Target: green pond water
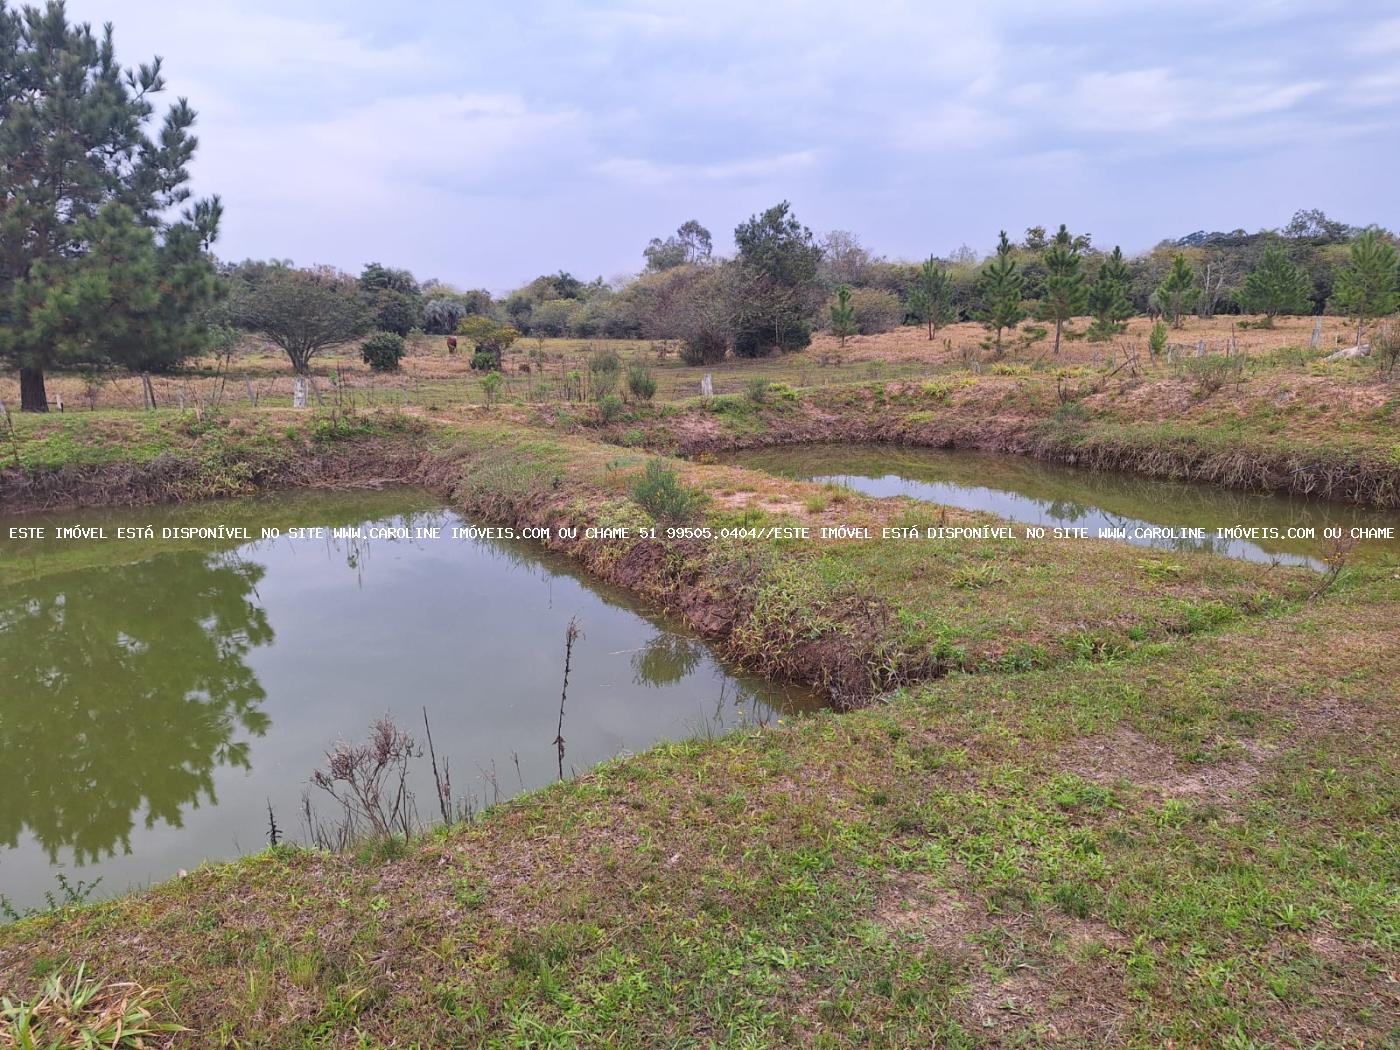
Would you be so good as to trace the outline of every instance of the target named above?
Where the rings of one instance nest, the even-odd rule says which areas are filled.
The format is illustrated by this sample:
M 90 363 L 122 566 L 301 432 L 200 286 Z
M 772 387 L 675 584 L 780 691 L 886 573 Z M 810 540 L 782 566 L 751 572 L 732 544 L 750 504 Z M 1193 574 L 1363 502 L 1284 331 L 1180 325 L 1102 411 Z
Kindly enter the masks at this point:
M 0 518 L 0 892 L 13 910 L 42 906 L 60 879 L 97 885 L 98 898 L 172 876 L 180 870 L 258 850 L 267 842 L 269 805 L 288 838 L 306 839 L 299 817 L 304 792 L 328 818 L 336 807 L 307 782 L 337 739 L 363 741 L 373 720 L 387 713 L 422 742 L 425 706 L 439 762 L 449 759 L 454 793 L 486 804 L 657 742 L 786 717 L 817 706 L 811 696 L 734 672 L 677 625 L 640 611 L 620 593 L 579 576 L 565 560 L 524 542 L 446 538 L 462 521 L 422 492 L 385 491 L 295 496 L 110 512 Z M 261 527 L 363 526 L 365 536 L 353 538 L 161 539 L 163 527 Z M 8 538 L 10 527 L 104 527 L 109 539 L 67 541 Z M 411 783 L 420 817 L 437 818 L 437 797 L 426 757 L 415 763 Z M 565 630 L 572 616 L 584 634 L 575 645 L 561 735 L 559 725 Z M 370 528 L 443 527 L 444 539 L 368 538 Z M 147 525 L 158 538 L 116 540 L 116 528 Z
M 880 445 L 816 445 L 742 452 L 723 457 L 724 461 L 791 478 L 832 482 L 875 497 L 906 496 L 939 504 L 986 512 L 1029 525 L 1088 528 L 1090 537 L 1097 538 L 1099 529 L 1124 529 L 1126 542 L 1172 550 L 1206 550 L 1241 559 L 1322 567 L 1330 545 L 1325 529 L 1390 529 L 1393 538 L 1358 538 L 1353 558 L 1400 558 L 1400 513 L 1307 499 L 1241 492 L 1207 485 L 1154 479 L 1123 473 L 1090 471 L 1013 456 Z M 1182 537 L 1182 529 L 1205 529 L 1205 539 Z M 1254 531 L 1219 535 L 1217 529 Z M 1177 530 L 1171 535 L 1161 536 L 1161 529 Z

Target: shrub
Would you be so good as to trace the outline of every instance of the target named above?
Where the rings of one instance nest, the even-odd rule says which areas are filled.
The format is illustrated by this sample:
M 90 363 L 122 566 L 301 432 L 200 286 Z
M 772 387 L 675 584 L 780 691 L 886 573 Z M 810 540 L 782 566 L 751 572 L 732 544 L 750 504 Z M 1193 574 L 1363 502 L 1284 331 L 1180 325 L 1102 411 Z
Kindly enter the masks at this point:
M 755 404 L 762 404 L 767 402 L 771 381 L 762 377 L 753 377 L 746 383 L 746 397 Z
M 656 520 L 663 521 L 683 522 L 691 518 L 705 502 L 705 497 L 702 493 L 689 489 L 680 483 L 674 470 L 666 466 L 662 461 L 653 459 L 647 463 L 643 476 L 633 483 L 631 493 L 633 500 Z
M 379 331 L 370 336 L 361 345 L 361 359 L 375 372 L 393 372 L 399 369 L 401 359 L 405 352 L 405 343 L 403 337 L 393 332 Z
M 1194 379 L 1199 393 L 1205 395 L 1216 392 L 1230 382 L 1238 383 L 1242 379 L 1244 359 L 1238 355 L 1231 356 L 1212 355 L 1198 358 L 1187 358 L 1183 363 L 1184 372 Z
M 894 330 L 902 324 L 905 310 L 898 296 L 888 291 L 875 288 L 858 288 L 851 291 L 850 302 L 856 332 L 863 335 L 877 334 Z
M 601 400 L 611 394 L 618 384 L 621 370 L 621 361 L 616 351 L 611 349 L 603 349 L 591 355 L 588 365 L 592 392 L 595 399 Z
M 654 376 L 650 369 L 641 364 L 632 364 L 627 371 L 627 385 L 629 393 L 638 400 L 649 401 L 654 398 L 657 388 L 657 384 Z
M 500 390 L 504 382 L 504 378 L 501 372 L 492 370 L 482 377 L 480 381 L 486 403 L 488 407 L 495 403 L 499 396 Z
M 622 416 L 625 411 L 625 405 L 622 399 L 614 394 L 607 394 L 599 399 L 598 403 L 599 413 L 603 422 L 608 423 L 614 422 Z
M 1149 351 L 1154 358 L 1160 356 L 1166 350 L 1169 331 L 1167 324 L 1159 320 L 1153 326 L 1148 341 Z

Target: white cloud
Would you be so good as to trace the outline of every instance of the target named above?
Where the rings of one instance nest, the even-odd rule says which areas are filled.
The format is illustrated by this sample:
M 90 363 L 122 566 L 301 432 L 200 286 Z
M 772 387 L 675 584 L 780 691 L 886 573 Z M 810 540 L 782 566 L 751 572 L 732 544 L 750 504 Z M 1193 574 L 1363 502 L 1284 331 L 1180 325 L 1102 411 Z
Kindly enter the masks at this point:
M 641 158 L 611 158 L 595 164 L 593 170 L 603 176 L 631 186 L 653 188 L 680 183 L 757 182 L 795 174 L 811 168 L 818 162 L 817 152 L 810 150 L 801 150 L 765 157 L 748 158 L 721 162 L 691 164 L 667 163 Z

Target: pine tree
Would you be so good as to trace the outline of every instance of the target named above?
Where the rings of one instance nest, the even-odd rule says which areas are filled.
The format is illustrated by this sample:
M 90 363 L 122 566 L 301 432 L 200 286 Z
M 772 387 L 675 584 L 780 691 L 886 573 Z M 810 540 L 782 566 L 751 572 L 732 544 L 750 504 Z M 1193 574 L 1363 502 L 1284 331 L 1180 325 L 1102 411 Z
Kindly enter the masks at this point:
M 1196 286 L 1196 274 L 1182 253 L 1177 253 L 1173 258 L 1170 270 L 1153 295 L 1154 302 L 1169 319 L 1173 327 L 1181 328 L 1182 316 L 1194 303 L 1199 290 Z
M 1095 282 L 1088 292 L 1088 309 L 1095 319 L 1092 329 L 1092 339 L 1105 339 L 1122 330 L 1122 324 L 1132 313 L 1132 307 L 1127 292 L 1130 276 L 1120 248 L 1116 245 L 1113 253 L 1101 263 Z
M 221 210 L 216 200 L 197 203 L 172 224 L 162 217 L 189 199 L 187 167 L 197 144 L 190 132 L 196 115 L 183 98 L 171 106 L 155 136 L 146 133 L 154 96 L 164 88 L 159 59 L 129 71 L 116 64 L 110 25 L 99 39 L 87 24 L 69 25 L 63 4 L 50 2 L 44 9 L 0 10 L 0 357 L 19 367 L 23 411 L 47 411 L 45 369 L 81 363 L 115 363 L 138 367 L 165 365 L 200 349 L 202 332 L 192 319 L 216 288 L 206 249 L 216 234 Z
M 1348 262 L 1337 272 L 1331 304 L 1337 310 L 1355 318 L 1357 323 L 1357 345 L 1360 346 L 1367 321 L 1394 312 L 1400 302 L 1400 266 L 1394 245 L 1381 238 L 1375 230 L 1367 230 L 1352 241 Z
M 1280 314 L 1299 314 L 1308 311 L 1312 289 L 1312 281 L 1304 270 L 1292 261 L 1281 243 L 1273 241 L 1266 246 L 1259 265 L 1247 275 L 1240 296 L 1240 304 L 1245 311 L 1264 315 L 1266 325 L 1272 326 L 1274 317 Z
M 1047 272 L 1037 312 L 1038 319 L 1055 322 L 1053 353 L 1059 355 L 1063 325 L 1086 309 L 1087 294 L 1081 256 L 1065 225 L 1061 225 L 1043 256 Z
M 934 257 L 930 256 L 922 265 L 909 294 L 907 305 L 910 315 L 919 323 L 927 326 L 928 337 L 931 341 L 940 327 L 951 321 L 954 315 L 954 288 L 945 268 L 939 265 Z
M 854 308 L 851 301 L 852 294 L 849 286 L 841 285 L 837 290 L 835 302 L 831 303 L 830 312 L 832 331 L 840 338 L 840 346 L 845 347 L 847 338 L 856 331 Z
M 995 255 L 983 268 L 979 281 L 979 289 L 984 305 L 980 318 L 986 328 L 995 333 L 995 343 L 998 354 L 1002 352 L 1003 330 L 1015 328 L 1026 316 L 1022 301 L 1023 277 L 1012 254 L 1012 247 L 1004 229 L 1000 234 L 999 244 Z

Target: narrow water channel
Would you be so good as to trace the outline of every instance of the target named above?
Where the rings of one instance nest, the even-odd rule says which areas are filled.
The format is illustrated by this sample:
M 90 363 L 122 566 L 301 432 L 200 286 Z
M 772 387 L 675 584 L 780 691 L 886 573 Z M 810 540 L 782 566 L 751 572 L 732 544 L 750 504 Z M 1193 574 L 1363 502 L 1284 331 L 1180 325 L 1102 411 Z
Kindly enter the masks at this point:
M 1390 529 L 1400 537 L 1400 513 L 1314 500 L 1242 492 L 1201 484 L 1154 479 L 1124 473 L 1089 471 L 1015 456 L 879 445 L 810 445 L 742 452 L 723 457 L 725 461 L 791 478 L 831 482 L 876 497 L 906 496 L 943 505 L 988 512 L 1027 525 L 1084 527 L 1095 537 L 1100 529 L 1123 529 L 1126 542 L 1173 550 L 1205 550 L 1240 559 L 1322 567 L 1329 545 L 1324 529 Z M 1358 540 L 1352 556 L 1359 558 L 1400 557 L 1400 538 Z M 1204 529 L 1205 539 L 1160 536 L 1162 529 Z M 1236 530 L 1219 536 L 1217 529 Z
M 580 577 L 569 562 L 526 543 L 443 538 L 282 538 L 244 541 L 161 539 L 162 528 L 230 525 L 287 529 L 304 526 L 450 529 L 463 521 L 421 492 L 300 495 L 186 506 L 0 519 L 0 892 L 13 910 L 41 907 L 60 882 L 97 884 L 97 898 L 163 879 L 202 863 L 255 851 L 267 844 L 269 806 L 286 836 L 299 838 L 302 793 L 333 815 L 335 805 L 307 782 L 336 740 L 363 741 L 373 721 L 386 713 L 422 743 L 425 706 L 439 760 L 450 759 L 453 792 L 485 805 L 623 753 L 748 722 L 777 720 L 816 706 L 811 696 L 734 672 L 678 626 L 639 611 L 623 594 Z M 109 539 L 71 541 L 6 538 L 13 527 L 102 526 Z M 425 757 L 410 780 L 421 818 L 438 816 L 433 780 Z M 566 627 L 573 617 L 578 625 L 561 733 L 559 723 Z M 147 525 L 157 538 L 116 540 L 116 528 Z

